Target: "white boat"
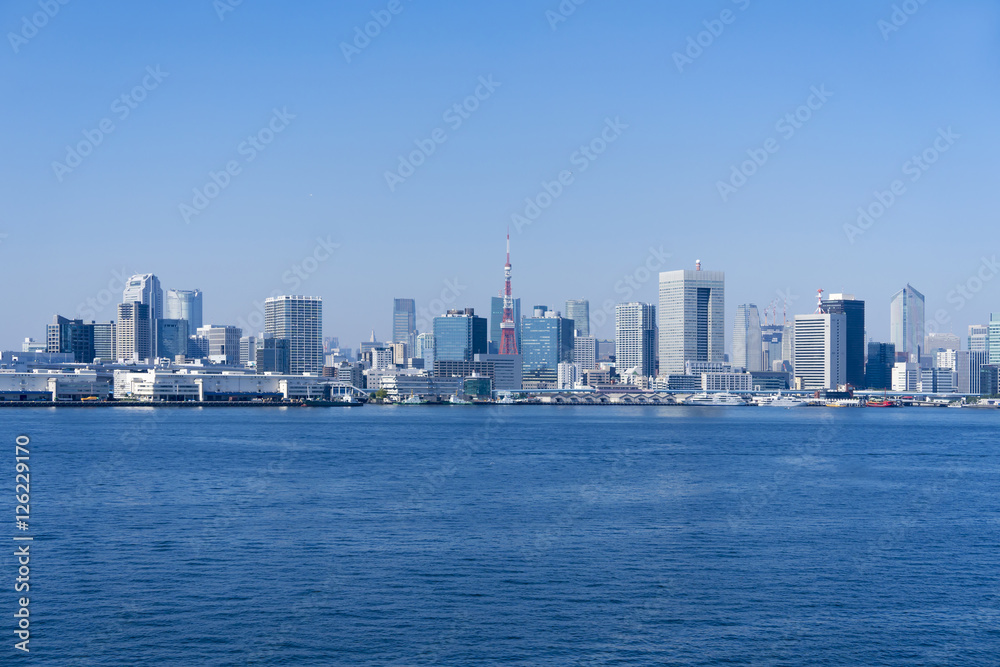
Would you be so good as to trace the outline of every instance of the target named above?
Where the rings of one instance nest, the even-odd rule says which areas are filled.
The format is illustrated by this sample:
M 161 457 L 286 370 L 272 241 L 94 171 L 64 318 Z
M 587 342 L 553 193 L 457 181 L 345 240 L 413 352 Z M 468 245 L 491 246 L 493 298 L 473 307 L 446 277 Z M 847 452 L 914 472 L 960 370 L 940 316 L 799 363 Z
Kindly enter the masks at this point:
M 800 399 L 792 396 L 785 396 L 780 393 L 766 397 L 759 402 L 760 406 L 771 407 L 790 408 L 803 406 L 807 404 L 806 401 Z
M 684 405 L 717 406 L 745 406 L 746 402 L 740 396 L 726 392 L 709 394 L 703 392 L 690 397 L 685 401 Z
M 454 405 L 472 405 L 472 402 L 460 398 L 457 393 L 451 396 L 449 400 L 449 404 Z
M 506 405 L 514 404 L 515 402 L 512 394 L 508 392 L 499 395 L 496 403 Z

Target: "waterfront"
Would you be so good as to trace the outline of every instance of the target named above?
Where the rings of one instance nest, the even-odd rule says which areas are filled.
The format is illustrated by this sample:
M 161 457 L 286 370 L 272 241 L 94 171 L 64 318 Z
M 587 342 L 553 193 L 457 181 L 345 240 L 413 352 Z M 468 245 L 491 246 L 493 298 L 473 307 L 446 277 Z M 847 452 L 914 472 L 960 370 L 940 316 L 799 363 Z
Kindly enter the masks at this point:
M 368 406 L 361 410 L 43 409 L 0 411 L 4 434 L 32 436 L 33 548 L 32 657 L 42 664 L 285 665 L 685 664 L 991 665 L 1000 651 L 1000 578 L 995 563 L 1000 544 L 996 418 L 989 410 L 747 410 L 739 408 L 493 406 L 467 410 Z

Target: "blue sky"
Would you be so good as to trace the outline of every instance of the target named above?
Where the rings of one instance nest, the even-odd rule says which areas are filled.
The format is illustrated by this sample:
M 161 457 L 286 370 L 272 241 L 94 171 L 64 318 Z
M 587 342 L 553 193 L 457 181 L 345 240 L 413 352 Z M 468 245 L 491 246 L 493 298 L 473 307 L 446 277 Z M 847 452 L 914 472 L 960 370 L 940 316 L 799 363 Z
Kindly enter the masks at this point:
M 1000 160 L 1000 5 L 987 0 L 910 0 L 908 15 L 888 1 L 809 3 L 716 0 L 697 3 L 585 1 L 563 18 L 558 0 L 460 4 L 428 0 L 377 1 L 328 3 L 206 0 L 173 4 L 50 2 L 51 17 L 37 18 L 46 2 L 14 0 L 0 9 L 2 86 L 0 261 L 4 277 L 0 348 L 16 348 L 26 335 L 41 339 L 52 314 L 112 319 L 105 289 L 117 292 L 119 272 L 156 272 L 165 287 L 204 290 L 206 323 L 252 322 L 255 303 L 275 292 L 324 296 L 326 332 L 353 348 L 374 329 L 382 340 L 390 334 L 392 297 L 413 297 L 426 312 L 443 301 L 484 311 L 501 286 L 505 232 L 563 171 L 569 183 L 531 223 L 512 228 L 514 291 L 526 303 L 562 307 L 567 298 L 589 298 L 596 314 L 606 302 L 657 299 L 656 279 L 642 267 L 718 269 L 727 272 L 727 316 L 741 303 L 790 298 L 789 313 L 812 312 L 816 288 L 853 293 L 867 301 L 869 336 L 887 338 L 890 295 L 909 281 L 926 295 L 929 314 L 941 311 L 939 330 L 959 333 L 1000 307 L 996 266 Z M 866 229 L 848 227 L 896 182 L 899 195 Z M 401 183 L 386 180 L 418 143 L 435 148 Z M 374 16 L 392 20 L 345 57 L 344 49 Z M 735 167 L 762 153 L 745 183 L 719 194 Z M 581 159 L 581 146 L 601 146 L 607 123 L 617 126 L 603 152 Z M 806 119 L 791 131 L 778 121 L 798 111 Z M 67 146 L 90 152 L 68 169 Z M 909 161 L 925 151 L 936 160 L 922 168 Z M 464 117 L 448 110 L 470 98 Z M 613 335 L 612 317 L 597 333 Z

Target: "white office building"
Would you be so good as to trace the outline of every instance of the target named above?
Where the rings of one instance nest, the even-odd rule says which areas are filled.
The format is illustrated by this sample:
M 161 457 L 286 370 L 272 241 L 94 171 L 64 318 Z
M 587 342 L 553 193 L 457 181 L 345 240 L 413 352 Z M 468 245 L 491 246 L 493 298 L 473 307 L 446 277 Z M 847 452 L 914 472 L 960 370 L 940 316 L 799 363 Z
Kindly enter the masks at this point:
M 811 315 L 796 315 L 794 323 L 794 367 L 795 387 L 804 390 L 836 390 L 838 386 L 846 383 L 846 316 L 842 314 L 813 314 Z
M 277 296 L 265 299 L 265 331 L 276 338 L 287 340 L 289 345 L 289 362 L 291 375 L 306 373 L 321 373 L 323 365 L 322 324 L 322 301 L 321 297 L 299 296 Z
M 656 324 L 655 305 L 636 302 L 617 304 L 615 321 L 616 329 L 616 365 L 619 375 L 631 373 L 646 377 L 653 376 L 655 372 L 656 332 Z
M 699 261 L 696 270 L 680 270 L 661 273 L 659 281 L 659 375 L 683 373 L 685 361 L 724 361 L 725 355 L 724 309 L 725 289 L 725 273 L 721 271 L 701 271 Z
M 153 338 L 149 306 L 138 302 L 118 304 L 118 320 L 114 330 L 115 334 L 115 353 L 118 359 L 128 362 L 141 362 L 153 359 Z
M 578 364 L 566 362 L 560 362 L 557 368 L 557 381 L 558 389 L 573 389 L 582 380 L 582 371 Z
M 753 304 L 742 304 L 737 307 L 736 319 L 734 324 L 732 345 L 733 353 L 731 360 L 732 366 L 749 371 L 763 371 L 763 359 L 762 331 L 758 307 Z
M 224 326 L 208 325 L 197 329 L 197 336 L 205 338 L 208 344 L 208 357 L 214 361 L 228 365 L 237 365 L 241 363 L 241 346 L 242 330 L 234 326 Z
M 989 329 L 988 325 L 970 325 L 968 328 L 968 342 L 967 347 L 969 351 L 984 352 L 988 352 Z
M 582 370 L 589 370 L 597 367 L 597 341 L 595 337 L 577 335 L 574 340 L 574 345 L 573 354 L 574 358 L 573 362 L 579 365 Z
M 892 369 L 892 390 L 903 392 L 917 392 L 921 378 L 920 367 L 918 363 L 912 362 L 896 362 Z

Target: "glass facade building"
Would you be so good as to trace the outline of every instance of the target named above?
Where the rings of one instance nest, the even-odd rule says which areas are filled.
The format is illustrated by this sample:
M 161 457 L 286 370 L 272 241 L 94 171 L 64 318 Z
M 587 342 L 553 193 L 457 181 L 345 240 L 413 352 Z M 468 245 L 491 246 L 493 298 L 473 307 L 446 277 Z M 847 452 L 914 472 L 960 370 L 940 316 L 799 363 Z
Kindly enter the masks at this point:
M 558 364 L 564 362 L 573 362 L 574 322 L 568 318 L 556 317 L 540 317 L 522 319 L 522 375 L 524 381 L 538 381 L 556 383 L 558 379 Z
M 577 336 L 585 337 L 590 336 L 590 327 L 589 304 L 589 300 L 566 300 L 565 316 L 569 319 L 573 320 Z
M 452 310 L 445 315 L 434 319 L 433 325 L 434 361 L 472 361 L 475 354 L 484 354 L 488 352 L 486 319 L 475 315 L 472 307 L 462 310 Z
M 925 334 L 925 300 L 923 295 L 908 284 L 892 297 L 890 308 L 890 341 L 895 345 L 897 361 L 918 361 Z
M 184 319 L 163 319 L 156 322 L 157 332 L 157 357 L 173 360 L 178 356 L 187 356 L 189 336 L 188 321 Z
M 412 347 L 414 343 L 414 337 L 416 329 L 416 312 L 414 299 L 402 299 L 398 298 L 394 299 L 393 316 L 393 335 L 392 342 L 397 343 L 405 343 Z
M 733 352 L 731 363 L 734 368 L 755 372 L 764 370 L 763 365 L 763 353 L 762 332 L 758 307 L 753 304 L 742 304 L 737 307 L 736 319 L 734 323 L 732 347 Z
M 167 319 L 187 321 L 188 331 L 193 333 L 203 326 L 203 299 L 201 290 L 179 290 L 171 289 L 166 291 L 163 317 Z
M 72 320 L 59 316 L 55 316 L 52 324 L 47 326 L 46 349 L 47 353 L 72 353 L 76 363 L 91 363 L 95 356 L 94 323 L 85 323 L 81 320 Z
M 856 299 L 853 295 L 841 294 L 831 294 L 829 299 L 822 301 L 823 312 L 831 314 L 844 314 L 846 318 L 846 383 L 857 389 L 865 388 L 865 348 L 866 342 L 865 329 L 865 301 Z
M 699 270 L 680 270 L 661 273 L 659 285 L 659 375 L 684 373 L 685 361 L 723 361 L 725 357 L 724 309 L 725 305 L 725 273 L 720 271 L 703 271 Z

